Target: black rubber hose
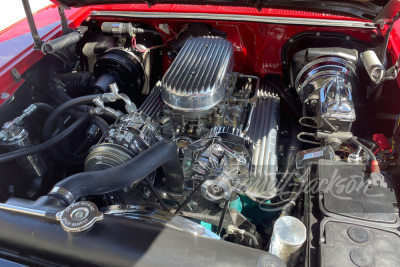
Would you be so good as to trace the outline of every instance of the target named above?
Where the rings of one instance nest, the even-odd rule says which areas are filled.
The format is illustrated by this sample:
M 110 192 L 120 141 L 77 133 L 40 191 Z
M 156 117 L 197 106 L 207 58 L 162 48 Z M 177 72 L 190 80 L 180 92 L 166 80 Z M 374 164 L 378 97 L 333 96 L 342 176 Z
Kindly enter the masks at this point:
M 88 95 L 90 96 L 85 96 L 73 99 L 66 102 L 58 107 L 50 114 L 45 123 L 43 127 L 43 135 L 42 133 L 43 140 L 47 140 L 51 138 L 52 131 L 54 126 L 57 122 L 58 118 L 68 111 L 78 106 L 92 103 L 93 99 L 101 95 Z
M 255 249 L 260 249 L 259 243 L 255 235 L 247 231 L 243 231 L 243 235 L 249 238 L 253 241 L 253 245 Z
M 91 95 L 72 99 L 71 99 L 57 107 L 49 116 L 46 120 L 42 130 L 42 140 L 45 141 L 49 140 L 52 136 L 52 132 L 55 124 L 57 123 L 59 126 L 59 130 L 62 131 L 62 128 L 60 124 L 60 119 L 64 113 L 68 113 L 71 117 L 79 117 L 82 113 L 77 110 L 76 107 L 89 108 L 83 105 L 91 103 L 93 99 L 100 95 Z M 61 152 L 55 148 L 57 147 L 51 147 L 48 151 L 52 159 L 64 165 L 74 166 L 83 164 L 84 160 L 86 156 L 80 157 L 74 156 L 73 160 L 68 157 L 64 156 L 65 153 L 59 153 Z M 69 148 L 69 144 L 65 143 L 62 152 L 66 152 L 67 154 L 71 154 L 71 150 Z M 61 88 L 65 87 L 61 86 L 59 90 L 62 91 Z M 64 98 L 67 99 L 67 97 Z
M 295 205 L 297 199 L 299 195 L 298 193 L 299 191 L 300 186 L 304 187 L 302 186 L 304 185 L 296 184 L 293 188 L 293 189 L 291 193 L 290 198 L 293 200 L 289 202 L 282 208 L 281 216 L 287 216 L 291 215 L 291 213 Z
M 65 92 L 65 88 L 63 84 L 57 79 L 54 78 L 49 80 L 49 84 L 50 96 L 52 99 L 57 105 L 61 105 L 61 104 L 71 100 L 72 98 Z
M 160 166 L 168 165 L 169 168 L 172 165 L 177 164 L 174 168 L 178 173 L 164 171 L 166 176 L 166 181 L 172 184 L 182 184 L 178 187 L 183 187 L 183 172 L 179 161 L 177 145 L 171 141 L 163 140 L 154 145 L 134 158 L 123 164 L 115 167 L 99 171 L 84 172 L 73 175 L 57 183 L 49 194 L 62 199 L 70 205 L 79 198 L 83 196 L 105 194 L 125 188 L 143 179 L 150 174 Z M 70 197 L 67 197 L 63 194 L 59 194 L 59 188 L 70 193 Z
M 6 162 L 20 158 L 38 153 L 48 149 L 59 143 L 71 134 L 77 129 L 81 127 L 91 119 L 89 111 L 82 116 L 76 121 L 72 124 L 64 131 L 58 135 L 43 143 L 39 145 L 7 153 L 0 155 L 0 163 Z
M 37 109 L 47 111 L 45 112 L 51 113 L 54 109 L 54 107 L 46 103 L 43 103 L 39 102 L 34 104 Z
M 98 116 L 94 116 L 96 117 L 93 117 L 92 122 L 97 125 L 98 128 L 99 126 L 100 132 L 104 134 L 109 128 L 109 124 L 102 118 Z
M 264 79 L 264 82 L 269 85 L 271 86 L 278 91 L 279 95 L 283 98 L 298 119 L 302 117 L 302 115 L 298 108 L 297 108 L 295 104 L 289 96 L 285 93 L 284 88 L 285 88 L 284 85 L 279 82 L 272 80 L 268 80 Z
M 93 92 L 91 92 L 91 84 L 94 78 L 93 72 L 89 72 L 81 71 L 80 72 L 76 72 L 60 73 L 56 75 L 57 78 L 64 86 L 67 94 L 73 98 L 79 97 L 81 96 L 93 94 Z
M 277 186 L 278 188 L 287 181 L 287 179 L 291 178 L 296 167 L 296 157 L 298 152 L 301 148 L 301 143 L 297 137 L 297 136 L 299 132 L 298 127 L 295 123 L 291 123 L 290 136 L 289 142 L 287 150 L 285 154 L 285 159 L 283 169 L 283 173 L 282 177 Z
M 55 39 L 51 41 L 47 42 L 42 45 L 42 49 L 43 53 L 54 53 L 60 50 L 68 47 L 75 44 L 80 40 L 82 36 L 79 32 L 72 32 L 68 34 Z

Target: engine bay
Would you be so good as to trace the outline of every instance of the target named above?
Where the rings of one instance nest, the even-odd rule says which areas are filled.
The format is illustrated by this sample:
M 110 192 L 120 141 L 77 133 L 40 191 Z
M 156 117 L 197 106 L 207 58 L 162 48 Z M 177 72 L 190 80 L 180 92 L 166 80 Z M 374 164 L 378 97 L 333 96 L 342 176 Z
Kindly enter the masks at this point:
M 396 248 L 400 244 L 399 219 L 396 195 L 398 191 L 399 119 L 386 117 L 400 112 L 397 102 L 400 96 L 396 80 L 384 77 L 384 71 L 395 64 L 384 53 L 384 67 L 379 59 L 384 36 L 378 36 L 373 29 L 282 25 L 242 22 L 173 20 L 163 19 L 131 19 L 98 16 L 81 23 L 69 46 L 52 41 L 41 47 L 45 57 L 23 75 L 25 82 L 10 101 L 1 106 L 0 169 L 3 173 L 0 186 L 1 209 L 37 215 L 59 221 L 64 231 L 74 235 L 86 235 L 97 222 L 111 216 L 158 225 L 271 253 L 290 266 L 364 266 L 400 263 Z M 383 236 L 392 243 L 392 258 L 381 257 L 379 251 L 371 250 Z M 344 231 L 339 238 L 332 237 L 339 231 Z

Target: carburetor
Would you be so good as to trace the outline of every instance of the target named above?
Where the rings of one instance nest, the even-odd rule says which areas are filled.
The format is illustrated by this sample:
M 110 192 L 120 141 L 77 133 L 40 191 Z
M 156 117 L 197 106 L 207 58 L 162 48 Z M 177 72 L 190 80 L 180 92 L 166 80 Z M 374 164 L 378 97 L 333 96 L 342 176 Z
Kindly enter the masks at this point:
M 199 37 L 188 40 L 171 65 L 158 85 L 161 89 L 162 99 L 165 105 L 164 110 L 165 116 L 161 119 L 164 132 L 169 132 L 173 135 L 178 135 L 182 133 L 187 133 L 199 136 L 207 134 L 212 126 L 220 125 L 226 106 L 225 101 L 233 91 L 236 80 L 232 72 L 233 66 L 233 47 L 232 43 L 225 39 L 218 37 L 212 37 Z

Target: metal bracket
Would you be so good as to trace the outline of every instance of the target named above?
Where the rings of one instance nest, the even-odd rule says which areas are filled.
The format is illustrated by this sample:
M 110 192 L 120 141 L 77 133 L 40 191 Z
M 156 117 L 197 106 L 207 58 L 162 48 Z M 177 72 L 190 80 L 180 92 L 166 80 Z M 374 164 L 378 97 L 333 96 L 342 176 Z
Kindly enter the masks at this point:
M 37 50 L 42 50 L 42 47 L 44 43 L 41 39 L 38 33 L 34 20 L 29 2 L 29 0 L 21 0 L 25 11 L 26 16 L 29 26 L 34 42 L 34 49 Z M 69 27 L 67 19 L 64 10 L 70 8 L 62 6 L 58 6 L 58 11 L 60 16 L 63 35 L 65 35 L 71 32 L 72 31 Z
M 65 35 L 71 32 L 72 31 L 69 27 L 68 23 L 64 10 L 66 9 L 70 9 L 69 7 L 65 7 L 61 5 L 58 6 L 58 11 L 60 16 L 62 29 L 63 35 Z
M 19 73 L 17 69 L 13 68 L 12 70 L 11 68 L 11 73 L 13 78 L 16 83 L 20 83 L 18 82 L 22 81 L 22 77 L 20 73 Z
M 22 2 L 25 12 L 26 16 L 29 26 L 32 36 L 34 40 L 34 49 L 37 50 L 41 50 L 41 48 L 44 42 L 41 39 L 38 33 L 33 17 L 29 2 L 29 0 L 22 0 Z
M 396 79 L 397 76 L 399 72 L 400 58 L 400 54 L 399 56 L 394 66 L 393 66 L 387 70 L 386 71 L 385 76 L 383 80 L 383 81 L 388 80 L 392 80 Z
M 389 27 L 386 32 L 385 35 L 384 41 L 380 52 L 379 58 L 383 65 L 384 63 L 387 49 L 391 32 L 393 30 L 394 24 L 399 18 L 400 17 L 400 13 L 399 13 L 395 15 L 392 20 L 388 23 Z

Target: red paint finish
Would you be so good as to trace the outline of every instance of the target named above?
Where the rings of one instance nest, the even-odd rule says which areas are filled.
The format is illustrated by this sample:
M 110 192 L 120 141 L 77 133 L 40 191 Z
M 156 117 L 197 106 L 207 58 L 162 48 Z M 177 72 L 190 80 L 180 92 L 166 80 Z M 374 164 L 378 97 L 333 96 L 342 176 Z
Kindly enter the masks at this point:
M 10 98 L 7 95 L 11 96 L 23 82 L 15 82 L 10 72 L 14 67 L 21 75 L 44 56 L 41 52 L 33 50 L 33 40 L 30 34 L 29 26 L 26 20 L 22 20 L 1 32 L 0 37 L 0 49 L 1 53 L 0 62 L 0 93 L 3 94 L 0 98 L 0 105 Z M 51 5 L 34 14 L 34 17 L 39 33 L 43 41 L 49 41 L 61 35 L 61 28 L 60 19 L 56 5 Z M 89 8 L 84 8 L 80 9 L 72 9 L 65 12 L 71 28 L 75 28 L 81 24 L 84 19 L 86 19 L 90 12 Z
M 329 31 L 342 32 L 365 41 L 370 41 L 371 30 L 322 27 L 315 27 L 288 25 L 281 26 L 270 24 L 239 22 L 216 21 L 206 22 L 228 33 L 228 39 L 234 44 L 236 65 L 234 70 L 249 74 L 258 74 L 262 76 L 268 73 L 281 74 L 281 48 L 295 34 L 306 31 Z M 308 12 L 271 9 L 264 9 L 260 12 L 253 8 L 206 6 L 184 5 L 157 5 L 151 8 L 144 4 L 115 4 L 113 5 L 102 5 L 66 10 L 66 14 L 71 28 L 75 28 L 88 18 L 92 10 L 117 10 L 147 12 L 165 12 L 200 13 L 244 15 L 279 17 L 293 17 L 319 19 L 356 20 L 351 18 L 333 15 Z M 0 33 L 0 49 L 2 56 L 0 60 L 0 93 L 4 92 L 12 95 L 21 83 L 15 83 L 11 75 L 11 69 L 15 68 L 21 75 L 43 56 L 40 51 L 33 51 L 33 41 L 29 31 L 28 23 L 24 20 Z M 53 5 L 37 13 L 34 17 L 39 33 L 45 42 L 57 37 L 62 33 L 57 8 Z M 182 25 L 188 22 L 184 20 L 139 20 L 149 24 L 156 28 L 160 22 L 168 22 L 175 31 L 179 30 Z M 0 99 L 1 104 L 7 99 Z M 111 17 L 104 20 L 111 21 Z M 396 43 L 391 46 L 399 45 Z
M 101 11 L 126 11 L 149 12 L 163 12 L 186 13 L 198 13 L 221 14 L 246 15 L 269 17 L 293 17 L 300 18 L 323 19 L 343 20 L 360 21 L 367 21 L 365 20 L 336 15 L 320 13 L 292 10 L 264 8 L 259 12 L 256 8 L 246 7 L 213 6 L 209 5 L 188 5 L 166 4 L 158 4 L 150 8 L 149 8 L 147 4 L 113 4 L 111 5 L 101 5 L 91 6 L 92 10 Z
M 353 29 L 338 27 L 317 27 L 289 25 L 280 25 L 259 23 L 224 21 L 206 21 L 206 23 L 227 33 L 227 39 L 233 43 L 235 60 L 235 64 L 234 71 L 250 74 L 264 76 L 267 74 L 282 74 L 282 63 L 281 54 L 283 46 L 290 38 L 299 33 L 306 32 L 340 32 L 361 40 L 371 42 L 371 35 L 372 31 L 368 29 Z M 125 19 L 99 18 L 95 17 L 99 28 L 103 21 L 139 21 L 147 24 L 159 30 L 158 27 L 160 23 L 167 23 L 175 32 L 179 32 L 181 28 L 188 23 L 195 20 L 188 21 L 188 20 L 149 19 L 137 20 Z M 165 57 L 167 64 L 163 67 L 167 67 L 171 60 Z M 172 33 L 169 37 L 173 37 Z
M 390 40 L 389 38 L 388 50 L 390 53 L 392 57 L 392 61 L 395 62 L 399 58 L 400 54 L 400 20 L 398 20 L 394 25 L 394 27 L 391 33 Z M 398 75 L 397 78 L 397 83 L 399 86 L 400 88 L 400 75 Z

